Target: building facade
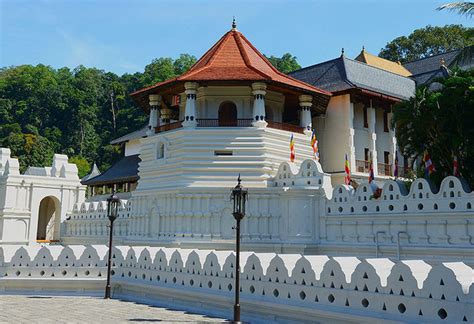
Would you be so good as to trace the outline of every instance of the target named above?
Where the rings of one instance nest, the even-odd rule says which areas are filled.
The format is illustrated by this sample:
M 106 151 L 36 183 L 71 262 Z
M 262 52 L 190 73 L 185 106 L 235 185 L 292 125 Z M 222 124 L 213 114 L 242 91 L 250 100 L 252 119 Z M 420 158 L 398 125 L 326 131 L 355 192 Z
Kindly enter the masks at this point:
M 29 244 L 39 242 L 59 242 L 61 238 L 61 225 L 66 219 L 68 213 L 72 212 L 74 206 L 84 201 L 85 197 L 85 187 L 80 184 L 76 165 L 69 163 L 66 155 L 54 154 L 52 166 L 43 168 L 35 167 L 29 167 L 24 174 L 20 174 L 18 159 L 11 157 L 10 149 L 0 147 L 0 244 Z

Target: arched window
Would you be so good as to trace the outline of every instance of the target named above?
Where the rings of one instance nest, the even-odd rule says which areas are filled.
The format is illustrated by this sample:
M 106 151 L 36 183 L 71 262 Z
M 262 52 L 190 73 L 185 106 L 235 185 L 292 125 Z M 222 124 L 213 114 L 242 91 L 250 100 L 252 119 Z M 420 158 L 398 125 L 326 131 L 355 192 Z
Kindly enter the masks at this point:
M 218 112 L 219 126 L 237 126 L 237 112 L 236 105 L 232 102 L 228 101 L 224 101 L 220 106 Z

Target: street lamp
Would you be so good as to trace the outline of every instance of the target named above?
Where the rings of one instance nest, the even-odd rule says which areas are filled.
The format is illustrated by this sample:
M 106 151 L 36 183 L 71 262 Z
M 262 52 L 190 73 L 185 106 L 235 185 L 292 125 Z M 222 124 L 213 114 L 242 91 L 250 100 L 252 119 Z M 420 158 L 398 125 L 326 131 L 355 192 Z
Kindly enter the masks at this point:
M 107 282 L 105 291 L 105 295 L 104 299 L 110 299 L 111 295 L 111 286 L 110 282 L 111 276 L 112 252 L 113 225 L 114 222 L 118 216 L 118 210 L 120 203 L 120 198 L 116 194 L 114 190 L 109 198 L 107 198 L 107 215 L 110 221 L 109 245 L 108 258 Z
M 236 221 L 236 253 L 235 286 L 235 293 L 234 316 L 234 323 L 240 323 L 240 221 L 244 218 L 245 214 L 245 207 L 247 198 L 248 190 L 243 188 L 241 184 L 240 174 L 239 173 L 238 183 L 232 190 L 231 198 L 234 202 L 233 207 L 233 215 Z

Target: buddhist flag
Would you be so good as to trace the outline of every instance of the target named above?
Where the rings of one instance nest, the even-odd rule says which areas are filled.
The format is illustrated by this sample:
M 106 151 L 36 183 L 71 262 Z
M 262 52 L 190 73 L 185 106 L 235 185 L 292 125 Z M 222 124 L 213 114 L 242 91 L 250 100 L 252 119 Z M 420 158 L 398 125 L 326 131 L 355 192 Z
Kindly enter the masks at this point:
M 398 154 L 399 153 L 395 152 L 395 156 L 394 169 L 393 175 L 396 179 L 398 176 L 399 171 L 398 168 Z
M 429 155 L 427 150 L 425 150 L 423 159 L 425 166 L 425 174 L 428 176 L 432 174 L 436 170 Z
M 290 161 L 293 162 L 294 162 L 295 158 L 295 146 L 294 137 L 292 133 L 290 140 Z
M 369 168 L 369 180 L 368 178 L 369 183 L 372 183 L 374 181 L 374 177 L 373 164 L 372 155 L 370 155 Z
M 345 183 L 346 185 L 350 185 L 351 180 L 350 171 L 350 166 L 348 158 L 346 153 L 345 158 Z
M 454 156 L 453 161 L 453 174 L 455 177 L 459 177 L 460 175 L 458 161 L 457 156 Z
M 313 130 L 311 138 L 311 146 L 313 150 L 314 155 L 314 159 L 318 161 L 319 159 L 318 141 L 316 137 L 316 133 L 314 129 Z

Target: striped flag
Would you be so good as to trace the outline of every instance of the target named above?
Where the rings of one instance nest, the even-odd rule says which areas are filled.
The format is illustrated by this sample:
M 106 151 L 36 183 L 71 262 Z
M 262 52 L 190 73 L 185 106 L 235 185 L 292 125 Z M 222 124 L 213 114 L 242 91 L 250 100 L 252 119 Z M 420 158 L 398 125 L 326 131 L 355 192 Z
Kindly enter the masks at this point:
M 346 153 L 345 155 L 345 183 L 346 185 L 350 185 L 351 179 L 350 170 L 350 166 L 349 161 Z
M 292 133 L 290 140 L 290 161 L 293 162 L 294 162 L 295 158 L 295 146 L 294 137 Z
M 427 150 L 425 150 L 423 159 L 425 166 L 425 173 L 428 177 L 430 175 L 435 171 L 436 171 L 434 164 L 433 164 L 429 154 Z
M 374 181 L 374 177 L 373 164 L 372 155 L 370 155 L 369 168 L 369 177 L 368 182 L 371 183 Z
M 397 178 L 399 173 L 398 166 L 399 161 L 398 160 L 398 154 L 399 153 L 395 152 L 395 156 L 394 169 L 393 175 L 396 179 Z
M 314 155 L 314 159 L 318 161 L 319 161 L 319 154 L 318 145 L 318 141 L 316 137 L 316 133 L 314 128 L 312 133 L 311 140 L 311 146 L 313 150 Z
M 455 177 L 459 177 L 460 175 L 458 161 L 457 156 L 454 156 L 453 161 L 453 174 Z

